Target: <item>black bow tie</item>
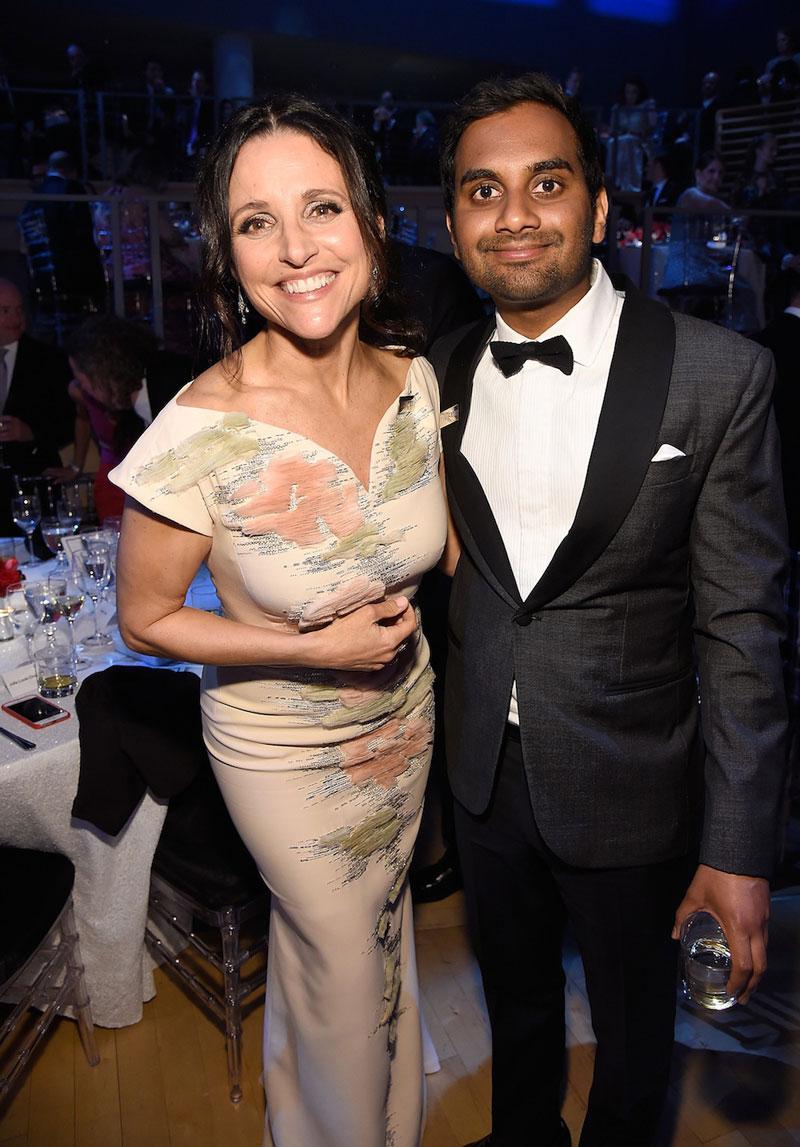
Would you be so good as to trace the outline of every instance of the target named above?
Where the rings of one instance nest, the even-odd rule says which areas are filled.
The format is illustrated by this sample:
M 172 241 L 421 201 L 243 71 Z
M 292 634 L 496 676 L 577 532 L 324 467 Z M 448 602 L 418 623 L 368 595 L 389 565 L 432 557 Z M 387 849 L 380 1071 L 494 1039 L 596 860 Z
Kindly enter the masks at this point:
M 572 374 L 574 363 L 573 351 L 567 341 L 562 335 L 538 342 L 533 341 L 521 342 L 494 341 L 489 344 L 493 358 L 506 378 L 519 372 L 526 361 L 536 359 L 546 365 L 557 368 L 567 375 Z

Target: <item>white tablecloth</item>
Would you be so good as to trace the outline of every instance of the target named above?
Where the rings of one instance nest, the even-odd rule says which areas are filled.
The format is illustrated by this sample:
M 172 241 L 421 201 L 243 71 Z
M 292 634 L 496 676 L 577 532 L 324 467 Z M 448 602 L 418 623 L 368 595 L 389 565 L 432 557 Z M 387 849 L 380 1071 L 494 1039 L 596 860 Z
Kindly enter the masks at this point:
M 78 721 L 74 714 L 74 696 L 58 702 L 72 714 L 71 718 L 39 732 L 0 712 L 0 724 L 37 743 L 37 751 L 25 751 L 0 736 L 0 842 L 22 847 L 63 852 L 75 865 L 74 907 L 94 1021 L 104 1027 L 120 1027 L 139 1021 L 143 1003 L 154 996 L 153 964 L 143 947 L 151 863 L 166 813 L 166 804 L 146 793 L 124 830 L 115 839 L 70 816 L 79 773 Z M 23 663 L 27 659 L 24 639 L 20 637 L 0 645 L 0 674 Z M 116 653 L 90 655 L 91 664 L 80 672 L 83 677 L 113 664 L 138 663 L 134 658 Z M 50 565 L 25 567 L 30 578 L 46 576 Z M 91 632 L 91 616 L 79 616 L 79 634 Z M 200 588 L 196 605 L 213 606 L 206 588 Z M 101 611 L 101 621 L 110 621 L 114 601 Z M 0 682 L 0 703 L 8 699 L 5 687 Z

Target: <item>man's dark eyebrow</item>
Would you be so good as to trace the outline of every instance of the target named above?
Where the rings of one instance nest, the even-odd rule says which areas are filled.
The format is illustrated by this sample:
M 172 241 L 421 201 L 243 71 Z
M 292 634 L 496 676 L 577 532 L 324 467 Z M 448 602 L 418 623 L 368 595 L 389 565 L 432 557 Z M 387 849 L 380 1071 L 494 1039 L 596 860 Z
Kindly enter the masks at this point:
M 558 156 L 541 160 L 529 165 L 528 169 L 532 175 L 543 171 L 560 170 L 565 170 L 571 173 L 575 172 L 573 166 L 568 160 Z
M 498 179 L 497 173 L 489 169 L 479 169 L 475 168 L 466 170 L 459 181 L 462 187 L 468 183 L 478 180 Z

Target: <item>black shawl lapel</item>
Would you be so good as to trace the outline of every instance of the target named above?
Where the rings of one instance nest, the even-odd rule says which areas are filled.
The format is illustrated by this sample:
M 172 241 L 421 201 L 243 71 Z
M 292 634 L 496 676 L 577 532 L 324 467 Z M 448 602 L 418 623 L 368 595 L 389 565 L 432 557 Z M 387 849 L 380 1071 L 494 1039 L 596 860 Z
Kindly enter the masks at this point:
M 478 323 L 470 329 L 454 350 L 447 365 L 442 391 L 441 408 L 444 413 L 454 406 L 458 406 L 458 419 L 441 430 L 447 482 L 454 519 L 461 535 L 462 542 L 483 575 L 508 604 L 517 608 L 521 599 L 502 539 L 482 486 L 469 463 L 461 452 L 461 445 L 470 407 L 474 373 L 486 344 L 495 327 L 494 318 L 484 324 Z
M 583 491 L 572 527 L 555 552 L 551 562 L 514 619 L 526 624 L 532 613 L 560 595 L 588 569 L 612 540 L 635 500 L 655 450 L 668 393 L 675 347 L 675 330 L 672 315 L 665 306 L 647 299 L 626 279 L 614 283 L 626 293 L 609 377 Z

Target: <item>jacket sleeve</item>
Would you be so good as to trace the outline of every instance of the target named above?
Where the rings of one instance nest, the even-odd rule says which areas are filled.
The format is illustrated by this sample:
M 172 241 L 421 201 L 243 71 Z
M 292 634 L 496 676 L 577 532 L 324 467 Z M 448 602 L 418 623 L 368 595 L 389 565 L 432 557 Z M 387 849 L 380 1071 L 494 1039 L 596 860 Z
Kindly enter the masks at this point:
M 754 349 L 754 357 L 738 401 L 714 455 L 696 506 L 691 534 L 690 575 L 695 611 L 695 635 L 700 683 L 701 719 L 706 749 L 704 821 L 700 862 L 727 872 L 768 877 L 774 864 L 786 759 L 786 707 L 780 650 L 786 624 L 783 597 L 788 554 L 777 433 L 771 406 L 774 367 L 771 353 Z

